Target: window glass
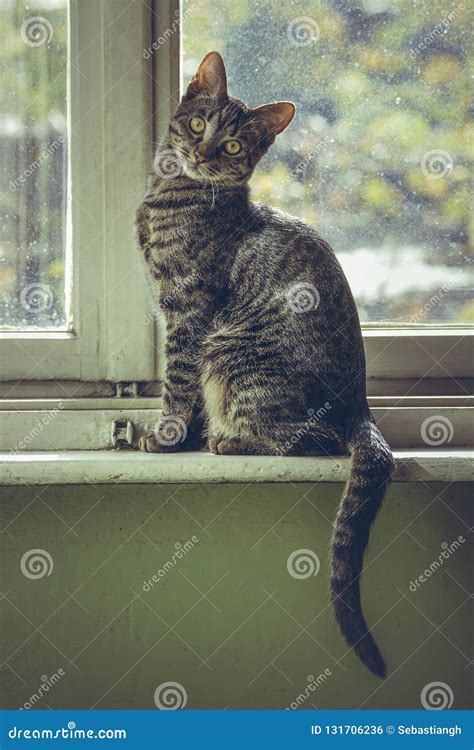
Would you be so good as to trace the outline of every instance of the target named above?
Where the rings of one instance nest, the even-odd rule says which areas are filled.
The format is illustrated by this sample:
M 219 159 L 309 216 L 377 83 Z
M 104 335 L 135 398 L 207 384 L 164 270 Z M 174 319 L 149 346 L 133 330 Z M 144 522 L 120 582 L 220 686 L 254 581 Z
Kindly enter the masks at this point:
M 0 0 L 0 325 L 0 329 L 66 329 L 68 325 L 66 269 L 67 138 L 67 0 Z
M 474 141 L 468 92 L 470 47 L 469 4 L 442 0 L 331 0 L 289 2 L 285 0 L 184 0 L 182 7 L 183 51 L 182 76 L 185 85 L 206 52 L 218 49 L 226 61 L 230 93 L 253 106 L 278 99 L 295 101 L 298 115 L 259 165 L 252 180 L 253 196 L 306 220 L 331 242 L 351 284 L 363 323 L 403 325 L 464 325 L 474 321 L 469 224 L 469 149 Z

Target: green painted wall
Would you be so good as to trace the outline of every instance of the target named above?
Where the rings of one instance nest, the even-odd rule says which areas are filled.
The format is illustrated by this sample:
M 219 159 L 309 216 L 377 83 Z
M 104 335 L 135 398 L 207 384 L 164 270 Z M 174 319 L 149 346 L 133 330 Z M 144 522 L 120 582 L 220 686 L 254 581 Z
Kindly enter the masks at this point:
M 420 708 L 420 692 L 427 683 L 442 681 L 454 692 L 454 708 L 468 708 L 472 669 L 469 665 L 470 637 L 468 542 L 461 544 L 415 592 L 409 586 L 443 551 L 442 545 L 469 535 L 472 484 L 393 484 L 374 528 L 363 580 L 363 596 L 366 614 L 389 665 L 389 677 L 383 682 L 372 676 L 348 650 L 335 625 L 327 598 L 327 550 L 341 484 L 258 484 L 244 485 L 127 485 L 28 487 L 1 487 L 2 557 L 1 591 L 7 596 L 0 602 L 2 630 L 1 706 L 17 709 L 39 690 L 42 679 L 59 673 L 59 679 L 35 704 L 35 708 L 154 708 L 154 691 L 162 682 L 180 682 L 187 694 L 187 708 L 284 708 L 303 695 L 302 708 Z M 314 551 L 322 561 L 319 574 L 302 579 L 292 578 L 286 567 L 290 553 L 305 548 Z M 50 574 L 37 579 L 25 577 L 19 565 L 23 555 L 35 547 L 47 551 L 54 563 Z M 308 688 L 308 676 L 326 672 L 317 689 Z M 143 585 L 169 561 L 157 584 Z

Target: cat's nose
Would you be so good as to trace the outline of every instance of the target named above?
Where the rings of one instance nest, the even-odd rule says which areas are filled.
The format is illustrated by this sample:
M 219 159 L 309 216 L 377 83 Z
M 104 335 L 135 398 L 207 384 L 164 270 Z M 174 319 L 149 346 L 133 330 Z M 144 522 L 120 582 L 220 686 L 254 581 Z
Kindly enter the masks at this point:
M 195 150 L 194 154 L 197 163 L 199 164 L 206 161 L 210 159 L 212 151 L 212 149 L 209 144 L 201 143 Z

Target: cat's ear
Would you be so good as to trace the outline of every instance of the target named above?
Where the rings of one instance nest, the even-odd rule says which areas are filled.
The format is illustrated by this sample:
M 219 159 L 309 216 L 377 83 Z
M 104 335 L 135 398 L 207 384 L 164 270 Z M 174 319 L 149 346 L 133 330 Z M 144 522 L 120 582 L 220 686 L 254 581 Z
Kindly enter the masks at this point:
M 296 109 L 295 105 L 291 102 L 275 102 L 277 103 L 265 104 L 260 106 L 253 110 L 253 114 L 263 125 L 273 140 L 279 133 L 283 132 L 290 123 L 295 115 Z
M 225 68 L 223 60 L 221 56 L 218 52 L 213 51 L 208 53 L 203 59 L 199 66 L 188 87 L 187 94 L 207 93 L 216 98 L 222 97 L 227 95 L 227 81 Z

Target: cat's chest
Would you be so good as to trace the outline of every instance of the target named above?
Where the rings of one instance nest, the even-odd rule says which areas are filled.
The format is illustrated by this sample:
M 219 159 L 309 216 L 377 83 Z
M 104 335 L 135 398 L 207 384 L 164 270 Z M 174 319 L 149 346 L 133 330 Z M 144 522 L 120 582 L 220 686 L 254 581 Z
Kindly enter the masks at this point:
M 148 261 L 152 266 L 156 275 L 161 275 L 167 278 L 176 274 L 181 275 L 196 265 L 209 269 L 213 267 L 213 259 L 223 243 L 224 234 L 219 217 L 206 206 L 193 204 L 184 206 L 181 201 L 177 206 L 162 205 L 158 204 L 150 207 L 148 215 L 149 245 Z
M 149 209 L 148 216 L 149 248 L 147 255 L 147 261 L 156 277 L 162 275 L 166 278 L 173 273 L 173 269 L 185 266 L 189 261 L 196 235 L 196 222 L 191 221 L 189 215 L 185 215 L 179 210 L 174 211 L 157 205 Z
M 195 234 L 195 229 L 198 218 L 192 210 L 183 211 L 181 207 L 170 208 L 165 205 L 163 207 L 158 204 L 149 209 L 149 226 L 151 243 L 158 249 L 164 251 L 172 247 L 185 247 Z

